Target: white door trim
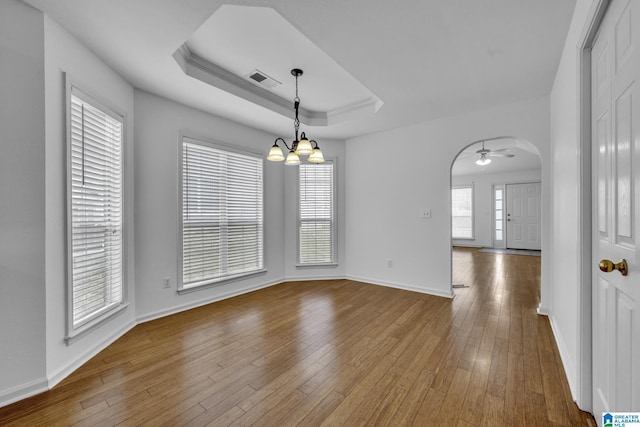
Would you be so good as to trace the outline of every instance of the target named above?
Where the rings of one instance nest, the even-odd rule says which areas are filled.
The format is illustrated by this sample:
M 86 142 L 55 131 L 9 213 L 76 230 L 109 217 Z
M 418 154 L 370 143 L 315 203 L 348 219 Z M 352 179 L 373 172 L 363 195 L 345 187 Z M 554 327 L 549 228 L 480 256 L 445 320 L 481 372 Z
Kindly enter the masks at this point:
M 592 147 L 591 132 L 591 49 L 610 0 L 594 0 L 578 44 L 579 70 L 578 76 L 579 100 L 579 137 L 580 141 L 579 178 L 580 187 L 577 191 L 580 216 L 579 220 L 578 247 L 580 248 L 578 274 L 580 287 L 578 322 L 579 335 L 578 340 L 579 359 L 577 369 L 577 391 L 576 402 L 581 409 L 591 412 L 593 407 L 592 394 L 592 273 L 592 235 L 595 225 L 592 221 L 593 214 L 592 197 L 592 160 L 591 151 Z

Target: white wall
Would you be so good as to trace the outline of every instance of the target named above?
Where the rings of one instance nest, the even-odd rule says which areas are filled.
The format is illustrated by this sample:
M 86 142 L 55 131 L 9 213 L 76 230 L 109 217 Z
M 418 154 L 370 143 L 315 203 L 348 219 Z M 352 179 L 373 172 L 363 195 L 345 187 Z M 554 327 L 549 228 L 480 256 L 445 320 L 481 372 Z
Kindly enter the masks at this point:
M 2 154 L 0 158 L 0 288 L 0 405 L 42 389 L 46 386 L 45 369 L 45 150 L 44 70 L 43 14 L 15 0 L 0 1 L 0 100 L 1 104 L 0 119 Z
M 452 176 L 452 185 L 456 186 L 469 185 L 473 184 L 474 190 L 474 239 L 453 239 L 451 243 L 455 246 L 493 247 L 493 235 L 494 227 L 492 211 L 493 209 L 493 185 L 532 182 L 541 181 L 542 177 L 542 169 L 535 170 L 526 170 L 497 173 L 482 173 L 471 175 L 462 175 Z
M 135 184 L 136 188 L 135 215 L 137 304 L 136 309 L 139 319 L 146 320 L 278 282 L 283 278 L 283 252 L 284 248 L 282 207 L 283 203 L 282 165 L 272 165 L 265 163 L 265 267 L 268 271 L 264 274 L 181 295 L 176 294 L 176 282 L 178 274 L 178 154 L 181 133 L 185 135 L 237 146 L 260 153 L 270 146 L 271 137 L 259 131 L 185 106 L 143 91 L 135 90 L 136 140 Z M 163 277 L 170 277 L 171 288 L 166 290 L 163 286 Z
M 543 218 L 549 218 L 549 101 L 544 97 L 449 118 L 437 120 L 348 140 L 346 144 L 348 161 L 347 174 L 347 225 L 346 232 L 347 276 L 351 278 L 451 297 L 450 208 L 450 171 L 453 160 L 463 148 L 475 141 L 500 136 L 510 136 L 524 139 L 534 144 L 540 152 L 542 161 L 543 201 L 542 248 L 544 253 L 549 241 L 548 225 Z M 419 212 L 427 208 L 432 209 L 432 219 L 422 219 Z M 543 255 L 543 282 L 548 279 Z M 387 267 L 388 259 L 392 259 L 392 267 Z
M 46 121 L 46 344 L 47 374 L 50 386 L 54 385 L 100 350 L 135 324 L 134 242 L 133 237 L 133 118 L 133 89 L 130 85 L 59 25 L 45 15 L 44 21 Z M 64 340 L 66 333 L 66 248 L 65 244 L 66 220 L 66 92 L 64 72 L 68 75 L 76 85 L 125 116 L 125 199 L 124 212 L 125 234 L 125 269 L 124 283 L 130 304 L 126 311 L 69 345 Z
M 264 162 L 265 180 L 265 274 L 260 275 L 181 295 L 176 294 L 178 243 L 178 150 L 181 133 L 239 147 L 264 156 L 276 137 L 255 129 L 199 111 L 143 91 L 135 90 L 136 139 L 135 172 L 136 191 L 135 211 L 137 310 L 139 320 L 146 320 L 283 281 L 287 278 L 344 277 L 344 262 L 336 268 L 295 269 L 296 249 L 296 195 L 295 182 L 284 182 L 285 173 L 288 180 L 297 180 L 296 168 L 290 168 L 281 163 Z M 344 158 L 344 142 L 323 140 L 320 145 L 327 158 Z M 344 179 L 339 177 L 338 187 L 339 227 L 344 229 Z M 166 290 L 163 286 L 163 277 L 170 277 L 171 288 Z M 344 231 L 339 231 L 337 240 L 344 243 Z M 339 161 L 338 177 L 344 176 L 343 167 Z
M 597 0 L 576 1 L 576 7 L 550 97 L 551 105 L 551 152 L 553 185 L 552 196 L 553 207 L 551 220 L 554 238 L 551 249 L 554 257 L 562 260 L 552 266 L 552 290 L 549 315 L 573 396 L 582 408 L 589 410 L 591 406 L 591 397 L 580 391 L 582 386 L 580 373 L 583 369 L 590 370 L 590 359 L 581 362 L 580 345 L 581 330 L 579 318 L 582 282 L 580 284 L 580 246 L 584 243 L 588 245 L 590 241 L 583 241 L 580 221 L 580 195 L 581 189 L 580 166 L 581 147 L 579 131 L 580 127 L 579 112 L 579 57 L 578 46 L 586 24 L 591 19 L 590 12 Z

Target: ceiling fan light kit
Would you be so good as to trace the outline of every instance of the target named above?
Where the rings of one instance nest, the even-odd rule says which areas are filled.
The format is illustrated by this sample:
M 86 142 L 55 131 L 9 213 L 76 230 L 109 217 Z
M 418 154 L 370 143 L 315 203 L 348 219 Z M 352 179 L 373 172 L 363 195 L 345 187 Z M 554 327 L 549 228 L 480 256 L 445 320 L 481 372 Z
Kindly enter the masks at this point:
M 277 162 L 284 160 L 286 165 L 299 165 L 301 161 L 300 155 L 308 156 L 307 161 L 311 163 L 323 163 L 324 159 L 323 155 L 316 141 L 308 139 L 303 131 L 299 136 L 299 130 L 300 122 L 298 116 L 300 101 L 298 94 L 298 79 L 303 73 L 302 69 L 294 68 L 290 71 L 296 80 L 296 88 L 294 102 L 294 109 L 295 113 L 294 124 L 295 138 L 290 147 L 282 137 L 276 138 L 267 156 L 267 160 Z M 278 143 L 280 140 L 289 151 L 285 161 L 284 154 Z
M 484 166 L 489 164 L 490 162 L 491 164 L 491 159 L 486 157 L 486 154 L 481 154 L 481 156 L 475 163 L 480 166 Z
M 480 155 L 480 159 L 476 160 L 475 164 L 482 166 L 488 165 L 492 160 L 488 157 L 499 157 L 512 158 L 516 156 L 511 153 L 499 153 L 499 152 L 508 150 L 506 149 L 494 150 L 486 149 L 484 144 L 485 142 L 483 139 L 482 144 L 482 149 L 476 151 L 476 153 Z

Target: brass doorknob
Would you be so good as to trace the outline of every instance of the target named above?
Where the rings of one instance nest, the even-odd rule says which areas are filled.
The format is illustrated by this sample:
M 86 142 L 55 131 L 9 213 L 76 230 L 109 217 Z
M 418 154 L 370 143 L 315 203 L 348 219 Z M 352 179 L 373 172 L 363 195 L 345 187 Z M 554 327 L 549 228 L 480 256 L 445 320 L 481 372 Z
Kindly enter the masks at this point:
M 600 260 L 599 266 L 600 270 L 604 272 L 611 272 L 617 269 L 623 276 L 627 276 L 628 272 L 627 263 L 625 259 L 618 263 L 614 263 L 611 261 L 606 259 Z

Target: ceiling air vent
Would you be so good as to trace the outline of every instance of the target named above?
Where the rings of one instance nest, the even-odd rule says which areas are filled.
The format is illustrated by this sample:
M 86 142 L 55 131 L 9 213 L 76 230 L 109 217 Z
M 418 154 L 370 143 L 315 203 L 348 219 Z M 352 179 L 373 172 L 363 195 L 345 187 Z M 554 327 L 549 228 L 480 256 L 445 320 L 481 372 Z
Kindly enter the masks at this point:
M 266 87 L 270 89 L 275 87 L 281 83 L 262 72 L 256 69 L 248 75 L 248 77 L 261 85 Z

